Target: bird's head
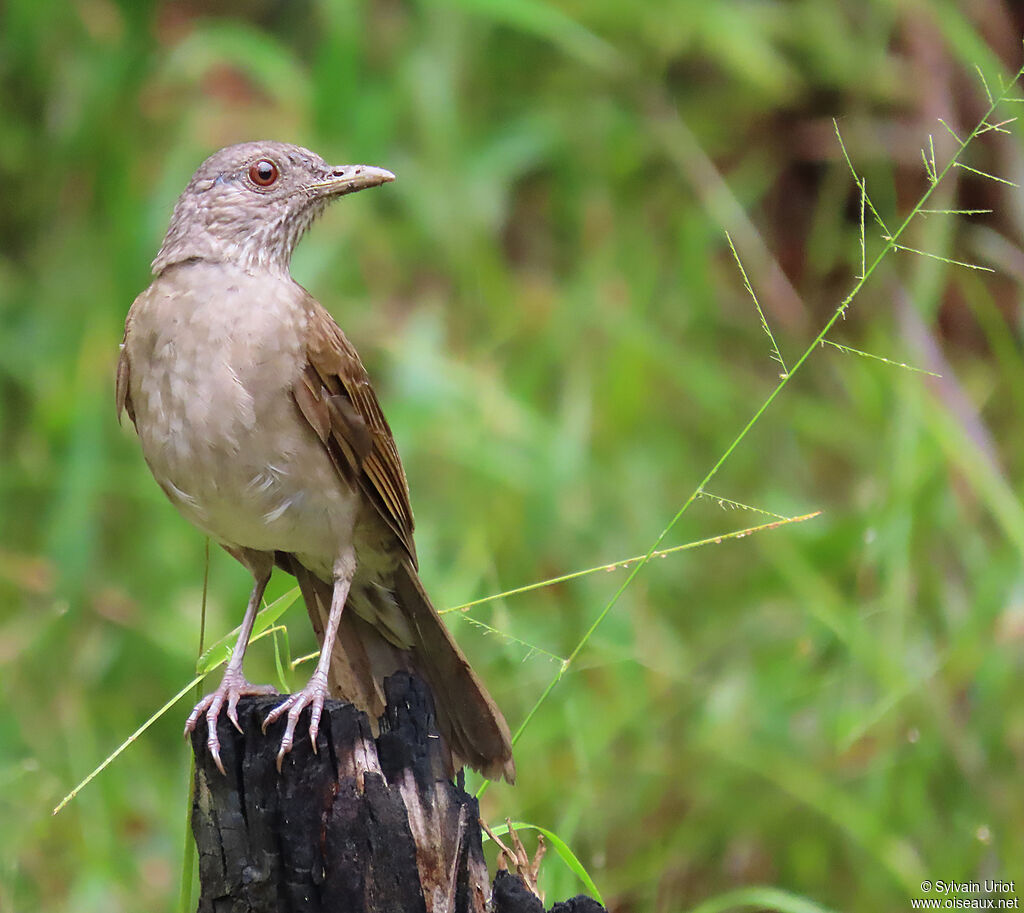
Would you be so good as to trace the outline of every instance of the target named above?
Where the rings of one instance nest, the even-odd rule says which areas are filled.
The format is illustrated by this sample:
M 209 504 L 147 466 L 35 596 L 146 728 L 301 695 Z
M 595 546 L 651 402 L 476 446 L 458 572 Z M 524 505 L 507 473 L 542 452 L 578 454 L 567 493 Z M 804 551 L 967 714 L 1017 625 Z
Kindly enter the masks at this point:
M 172 265 L 192 259 L 233 263 L 255 270 L 288 271 L 290 259 L 298 240 L 331 199 L 395 180 L 392 173 L 381 168 L 362 165 L 331 166 L 310 150 L 294 145 L 268 141 L 244 143 L 223 148 L 201 164 L 175 205 L 170 225 L 152 268 L 155 275 Z

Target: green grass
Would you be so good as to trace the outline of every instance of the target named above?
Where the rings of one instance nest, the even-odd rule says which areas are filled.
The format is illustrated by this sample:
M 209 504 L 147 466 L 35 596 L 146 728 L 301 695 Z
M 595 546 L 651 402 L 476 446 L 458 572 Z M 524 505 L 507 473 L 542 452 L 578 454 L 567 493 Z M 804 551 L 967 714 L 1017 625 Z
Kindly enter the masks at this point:
M 193 675 L 204 570 L 204 542 L 165 502 L 112 408 L 112 373 L 124 314 L 146 278 L 174 199 L 203 155 L 225 142 L 266 136 L 306 143 L 331 159 L 384 165 L 399 174 L 394 186 L 340 202 L 301 245 L 293 271 L 334 313 L 367 360 L 409 471 L 424 578 L 438 605 L 447 607 L 645 552 L 780 379 L 772 347 L 791 369 L 861 273 L 861 197 L 830 126 L 833 116 L 879 215 L 894 230 L 929 184 L 919 147 L 941 168 L 956 147 L 937 115 L 964 137 L 988 103 L 975 64 L 993 93 L 1020 62 L 1017 42 L 1002 65 L 981 35 L 1013 35 L 1019 24 L 976 25 L 958 5 L 732 2 L 655 4 L 504 2 L 265 5 L 198 18 L 178 4 L 9 0 L 0 14 L 0 178 L 0 699 L 0 909 L 86 910 L 174 909 L 178 892 L 189 757 L 180 736 L 184 699 L 54 819 L 56 802 Z M 1018 190 L 959 167 L 937 187 L 927 209 L 994 209 L 974 215 L 930 214 L 912 224 L 903 246 L 997 271 L 987 275 L 901 250 L 881 264 L 830 341 L 941 375 L 935 379 L 828 347 L 816 350 L 708 487 L 726 502 L 696 499 L 663 544 L 674 545 L 765 522 L 729 500 L 788 516 L 823 510 L 820 519 L 653 560 L 635 578 L 527 727 L 517 748 L 518 786 L 493 785 L 482 798 L 486 819 L 530 821 L 563 839 L 616 911 L 762 908 L 867 911 L 906 909 L 921 879 L 1019 878 L 1024 849 L 1021 560 L 1024 543 Z M 506 637 L 448 618 L 516 728 L 560 667 L 587 630 L 630 571 L 593 574 L 474 607 L 472 616 Z M 228 556 L 211 555 L 207 643 L 238 624 L 249 580 Z M 1006 180 L 1020 173 L 1019 130 L 980 137 L 963 164 Z M 550 853 L 541 876 L 550 902 L 582 890 L 576 876 Z M 252 647 L 250 678 L 277 680 L 273 637 Z M 301 612 L 286 613 L 290 654 L 302 656 L 314 643 Z M 773 339 L 766 338 L 724 234 L 729 232 Z M 864 259 L 869 265 L 885 244 L 867 209 Z M 292 586 L 275 579 L 270 601 Z

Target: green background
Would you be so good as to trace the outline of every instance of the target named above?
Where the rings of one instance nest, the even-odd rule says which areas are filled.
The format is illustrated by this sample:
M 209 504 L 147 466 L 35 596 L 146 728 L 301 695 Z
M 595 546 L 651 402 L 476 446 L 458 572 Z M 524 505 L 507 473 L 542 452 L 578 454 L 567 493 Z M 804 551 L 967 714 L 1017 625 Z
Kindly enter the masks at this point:
M 0 18 L 0 910 L 135 911 L 175 908 L 184 846 L 189 753 L 179 734 L 190 700 L 182 701 L 55 819 L 49 810 L 140 723 L 190 679 L 197 649 L 205 545 L 151 481 L 131 431 L 114 420 L 113 373 L 125 312 L 143 287 L 175 198 L 203 157 L 228 142 L 270 137 L 305 144 L 333 162 L 377 164 L 397 172 L 396 184 L 338 202 L 300 245 L 292 271 L 334 314 L 365 357 L 410 475 L 423 577 L 440 608 L 645 551 L 772 389 L 780 373 L 723 235 L 730 231 L 787 363 L 792 364 L 840 303 L 860 267 L 859 196 L 834 135 L 833 117 L 883 219 L 893 227 L 928 186 L 920 151 L 932 135 L 940 166 L 957 145 L 938 117 L 963 137 L 988 105 L 976 65 L 992 87 L 1019 66 L 1021 21 L 1012 4 L 850 0 L 317 2 L 6 1 Z M 929 215 L 911 227 L 907 246 L 993 268 L 989 274 L 901 251 L 874 274 L 831 339 L 942 374 L 941 380 L 826 348 L 817 350 L 708 487 L 717 494 L 785 515 L 824 511 L 817 520 L 656 560 L 638 576 L 528 727 L 517 749 L 519 785 L 490 787 L 482 808 L 493 824 L 508 816 L 551 828 L 575 850 L 614 911 L 683 911 L 744 885 L 774 885 L 786 910 L 799 898 L 842 911 L 906 910 L 922 879 L 1024 879 L 1024 548 L 1020 234 L 1024 210 L 1018 189 L 956 168 L 928 206 L 995 209 L 982 216 Z M 554 656 L 566 657 L 625 577 L 621 569 L 490 603 L 471 613 L 501 635 L 447 617 L 515 728 L 558 669 Z M 211 549 L 208 637 L 219 638 L 239 622 L 250 580 L 226 554 Z M 766 522 L 761 515 L 699 499 L 666 539 L 672 545 Z M 968 149 L 969 165 L 1012 181 L 1024 175 L 1017 125 Z M 580 891 L 576 877 L 550 852 L 541 878 L 549 903 Z M 274 678 L 271 641 L 254 644 L 246 670 L 255 681 Z M 295 656 L 314 646 L 303 611 L 285 615 Z M 880 230 L 868 221 L 868 255 L 881 250 Z

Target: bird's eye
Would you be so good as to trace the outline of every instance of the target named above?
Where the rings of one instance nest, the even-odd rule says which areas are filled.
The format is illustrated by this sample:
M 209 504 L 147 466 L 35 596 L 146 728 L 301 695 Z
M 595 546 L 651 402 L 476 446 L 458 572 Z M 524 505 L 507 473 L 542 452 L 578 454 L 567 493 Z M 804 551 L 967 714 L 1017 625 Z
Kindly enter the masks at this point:
M 262 159 L 251 165 L 249 169 L 249 177 L 252 182 L 262 187 L 267 187 L 273 184 L 279 178 L 279 170 L 275 163 L 267 159 Z

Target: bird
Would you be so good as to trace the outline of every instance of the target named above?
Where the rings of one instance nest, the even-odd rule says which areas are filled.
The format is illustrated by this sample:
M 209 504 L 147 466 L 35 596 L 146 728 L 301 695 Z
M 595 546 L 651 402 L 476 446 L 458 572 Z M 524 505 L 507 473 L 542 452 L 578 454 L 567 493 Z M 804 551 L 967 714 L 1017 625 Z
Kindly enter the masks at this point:
M 283 699 L 266 717 L 263 727 L 284 716 L 287 721 L 277 756 L 278 769 L 295 742 L 301 712 L 310 708 L 309 734 L 314 749 L 326 698 L 346 699 L 376 719 L 384 709 L 383 678 L 401 669 L 422 677 L 433 692 L 438 728 L 449 752 L 450 772 L 467 765 L 491 779 L 515 780 L 510 733 L 504 717 L 435 610 L 419 577 L 408 483 L 393 436 L 357 350 L 326 309 L 290 275 L 290 261 L 298 241 L 330 202 L 351 193 L 389 183 L 396 177 L 384 168 L 361 165 L 330 166 L 317 153 L 293 144 L 263 141 L 234 144 L 215 152 L 200 165 L 175 204 L 166 235 L 151 266 L 153 279 L 128 310 L 116 377 L 117 415 L 129 415 L 153 478 L 179 512 L 250 571 L 253 583 L 239 634 L 219 686 L 198 703 L 186 721 L 186 735 L 206 716 L 209 754 L 223 772 L 216 722 L 222 710 L 240 732 L 236 706 L 242 696 L 274 693 L 274 687 L 249 683 L 242 664 L 262 597 L 275 566 L 296 578 L 321 648 L 316 667 L 304 689 Z

